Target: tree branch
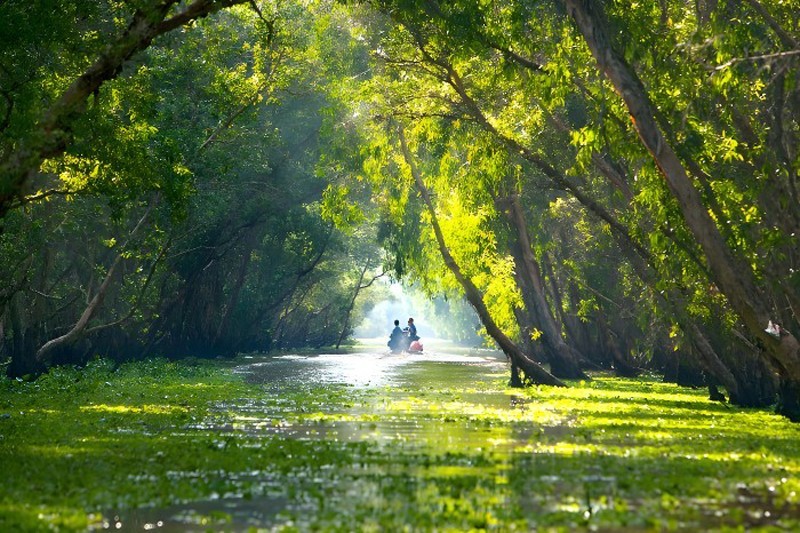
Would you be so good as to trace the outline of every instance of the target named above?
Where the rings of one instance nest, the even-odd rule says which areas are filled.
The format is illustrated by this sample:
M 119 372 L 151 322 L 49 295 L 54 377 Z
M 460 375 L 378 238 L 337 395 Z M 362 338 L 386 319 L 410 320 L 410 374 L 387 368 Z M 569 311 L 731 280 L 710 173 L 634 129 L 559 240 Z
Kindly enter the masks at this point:
M 124 64 L 137 53 L 148 48 L 154 38 L 198 18 L 206 16 L 221 9 L 248 0 L 197 0 L 170 19 L 165 19 L 171 9 L 179 0 L 151 1 L 147 8 L 137 9 L 125 31 L 110 43 L 90 67 L 71 84 L 43 116 L 29 136 L 0 161 L 0 219 L 2 219 L 11 207 L 13 201 L 21 195 L 28 181 L 46 159 L 61 155 L 72 142 L 73 124 L 83 113 L 90 95 L 97 92 L 102 85 L 118 76 Z

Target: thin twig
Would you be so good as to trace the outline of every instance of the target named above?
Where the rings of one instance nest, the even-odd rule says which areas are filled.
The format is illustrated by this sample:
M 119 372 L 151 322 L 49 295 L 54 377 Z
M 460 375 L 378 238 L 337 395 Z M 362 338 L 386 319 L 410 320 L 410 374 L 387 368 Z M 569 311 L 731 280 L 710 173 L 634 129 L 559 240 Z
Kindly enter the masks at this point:
M 800 50 L 791 50 L 793 51 L 780 52 L 755 56 L 751 56 L 740 58 L 734 58 L 721 65 L 717 66 L 712 70 L 718 71 L 723 70 L 735 64 L 750 61 L 764 61 L 772 59 L 778 59 L 800 55 Z

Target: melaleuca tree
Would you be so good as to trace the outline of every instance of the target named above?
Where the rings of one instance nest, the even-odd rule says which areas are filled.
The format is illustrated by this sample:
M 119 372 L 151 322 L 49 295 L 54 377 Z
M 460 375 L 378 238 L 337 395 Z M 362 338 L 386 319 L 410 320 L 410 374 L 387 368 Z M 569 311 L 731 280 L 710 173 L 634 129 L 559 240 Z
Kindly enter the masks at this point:
M 332 191 L 347 163 L 332 158 L 341 145 L 358 142 L 352 132 L 333 126 L 343 121 L 337 102 L 335 76 L 346 78 L 358 68 L 359 47 L 353 47 L 345 54 L 331 43 L 347 47 L 351 41 L 331 37 L 341 31 L 340 13 L 331 4 L 321 3 L 313 13 L 288 3 L 277 20 L 267 12 L 249 20 L 255 29 L 263 28 L 264 19 L 272 21 L 259 42 L 268 44 L 258 57 L 252 40 L 236 38 L 237 26 L 214 30 L 229 35 L 227 42 L 243 40 L 242 53 L 256 57 L 253 63 L 234 64 L 217 84 L 224 92 L 209 101 L 226 103 L 225 94 L 238 95 L 229 85 L 251 71 L 255 82 L 241 84 L 239 102 L 219 106 L 218 126 L 207 136 L 196 156 L 197 193 L 183 227 L 193 228 L 182 245 L 176 279 L 171 282 L 178 289 L 179 299 L 170 302 L 151 331 L 151 342 L 170 352 L 188 346 L 197 351 L 233 353 L 242 350 L 339 343 L 350 319 L 347 309 L 352 288 L 340 280 L 363 262 L 363 256 L 353 256 L 335 226 L 337 214 L 330 212 Z M 335 58 L 342 68 L 328 68 L 327 58 Z
M 23 201 L 31 188 L 38 189 L 42 163 L 59 157 L 82 137 L 82 130 L 91 129 L 91 118 L 85 116 L 92 96 L 98 97 L 105 83 L 118 77 L 137 54 L 149 47 L 156 38 L 226 7 L 243 2 L 202 0 L 186 5 L 176 0 L 139 2 L 135 6 L 110 2 L 77 7 L 70 3 L 55 2 L 44 4 L 17 2 L 3 3 L 1 19 L 6 27 L 1 33 L 6 36 L 9 46 L 4 48 L 3 75 L 9 80 L 5 90 L 2 150 L 0 162 L 0 220 L 16 202 Z
M 723 362 L 703 330 L 709 323 L 698 321 L 700 309 L 730 317 L 730 310 L 738 310 L 740 316 L 749 313 L 734 282 L 730 282 L 729 291 L 708 291 L 709 283 L 718 279 L 725 262 L 720 254 L 710 255 L 706 233 L 697 234 L 697 224 L 685 224 L 686 204 L 675 200 L 647 149 L 636 141 L 638 123 L 628 121 L 629 102 L 619 99 L 593 61 L 588 49 L 578 45 L 583 37 L 572 32 L 560 4 L 507 4 L 503 7 L 465 2 L 438 4 L 433 1 L 392 5 L 409 26 L 421 28 L 415 35 L 417 43 L 431 43 L 430 35 L 438 35 L 438 49 L 429 46 L 428 66 L 458 93 L 458 105 L 488 130 L 494 132 L 512 151 L 520 153 L 559 188 L 566 189 L 609 227 L 639 277 L 649 286 L 658 306 L 666 310 L 665 322 L 675 321 L 693 344 L 703 365 L 738 396 L 737 385 L 748 379 L 730 375 L 737 361 Z M 653 88 L 663 86 L 664 110 L 681 103 L 680 85 L 686 82 L 691 101 L 703 101 L 702 86 L 693 75 L 701 77 L 704 63 L 684 76 L 672 50 L 689 44 L 681 39 L 694 34 L 693 12 L 683 4 L 667 2 L 618 13 L 614 29 L 624 28 L 632 36 L 623 50 L 639 68 L 653 73 Z M 699 163 L 687 157 L 687 166 L 701 185 L 710 210 L 718 219 L 737 220 L 723 215 L 737 204 L 746 222 L 758 219 L 747 202 L 755 197 L 725 186 L 725 180 L 712 180 Z M 572 164 L 565 167 L 543 149 L 542 138 L 557 138 L 558 131 L 569 136 L 569 141 L 576 150 Z M 737 158 L 734 141 L 718 135 L 710 153 L 722 176 Z M 688 144 L 697 144 L 699 130 L 688 121 L 685 111 L 679 118 L 687 131 L 682 137 L 664 114 L 655 113 L 668 137 L 685 139 Z M 721 225 L 729 245 L 747 255 L 749 245 L 740 241 L 747 232 Z M 479 71 L 488 50 L 496 51 L 504 61 L 494 70 Z M 758 2 L 749 3 L 779 36 L 781 29 Z M 750 317 L 749 332 L 765 340 L 764 332 Z M 484 96 L 494 87 L 503 86 L 503 94 L 493 99 Z M 734 320 L 716 321 L 711 327 L 730 328 Z M 513 71 L 504 81 L 496 73 Z M 791 307 L 793 297 L 790 290 L 784 294 Z M 569 3 L 573 15 L 577 3 Z M 762 83 L 749 86 L 757 91 Z M 741 116 L 736 127 L 743 129 Z M 732 297 L 735 305 L 726 307 Z
M 796 171 L 788 164 L 766 176 L 759 172 L 768 166 L 753 167 L 753 162 L 780 161 L 784 143 L 763 143 L 745 156 L 737 150 L 740 142 L 724 126 L 725 116 L 712 110 L 730 94 L 739 109 L 749 102 L 751 116 L 760 113 L 762 100 L 770 103 L 768 109 L 780 109 L 778 122 L 765 111 L 769 131 L 785 133 L 784 118 L 792 115 L 792 106 L 784 101 L 785 80 L 780 74 L 775 81 L 780 90 L 772 93 L 763 89 L 772 83 L 770 71 L 746 68 L 736 72 L 729 68 L 741 58 L 732 58 L 729 64 L 719 65 L 691 56 L 701 32 L 692 30 L 704 19 L 686 11 L 663 9 L 657 22 L 654 10 L 617 11 L 610 7 L 607 14 L 597 2 L 567 2 L 566 7 L 603 73 L 616 88 L 635 121 L 637 135 L 657 165 L 679 210 L 676 223 L 685 224 L 708 266 L 709 278 L 719 289 L 746 330 L 763 348 L 761 359 L 781 375 L 780 411 L 793 418 L 799 417 L 800 344 L 791 332 L 771 326 L 771 317 L 785 316 L 776 301 L 786 302 L 790 310 L 797 298 L 791 282 L 770 283 L 771 257 L 789 258 L 794 247 L 791 235 L 774 240 L 782 228 L 793 228 L 797 202 L 784 203 L 787 208 L 778 210 L 783 225 L 777 230 L 762 213 L 775 210 L 774 194 L 764 194 L 762 183 L 770 183 L 780 198 L 791 200 Z M 769 31 L 781 38 L 783 27 L 796 25 L 794 18 L 775 19 L 761 3 L 753 1 L 739 15 L 761 29 L 745 38 L 756 50 L 785 45 L 785 40 L 767 37 Z M 675 87 L 663 90 L 659 84 L 668 73 L 692 81 L 686 91 L 708 105 L 686 106 L 671 114 L 672 102 L 680 99 Z M 610 37 L 614 27 L 622 25 L 642 32 L 623 46 Z M 738 116 L 740 132 L 755 133 L 755 127 L 747 131 L 747 115 Z M 719 49 L 715 59 L 725 58 L 733 48 L 726 45 Z M 671 30 L 672 17 L 682 17 L 677 30 Z M 674 43 L 691 53 L 674 55 Z M 732 31 L 733 42 L 742 43 L 740 32 Z M 763 258 L 753 251 L 769 249 Z M 732 8 L 719 5 L 720 15 Z M 779 70 L 792 69 L 785 63 Z M 688 26 L 688 36 L 680 33 Z
M 70 154 L 44 162 L 50 177 L 41 197 L 26 196 L 27 210 L 13 213 L 17 234 L 3 234 L 4 239 L 34 238 L 36 221 L 45 211 L 42 238 L 62 230 L 63 238 L 47 258 L 49 268 L 21 257 L 8 256 L 7 268 L 22 264 L 31 267 L 8 286 L 3 302 L 7 310 L 22 299 L 23 291 L 35 290 L 59 312 L 33 316 L 42 305 L 21 306 L 31 317 L 19 320 L 21 313 L 4 313 L 5 336 L 4 351 L 31 363 L 38 348 L 80 325 L 81 339 L 69 337 L 58 351 L 49 350 L 48 360 L 80 362 L 98 352 L 120 358 L 145 354 L 226 354 L 247 349 L 266 349 L 273 345 L 323 344 L 336 342 L 344 327 L 343 305 L 352 288 L 335 286 L 334 280 L 350 267 L 346 249 L 323 216 L 320 201 L 328 182 L 320 164 L 321 147 L 334 130 L 323 127 L 323 120 L 337 121 L 337 111 L 323 84 L 325 58 L 342 51 L 317 45 L 335 26 L 310 25 L 310 10 L 290 2 L 277 11 L 245 8 L 232 10 L 158 42 L 125 77 L 108 83 L 72 128 Z M 82 325 L 82 316 L 98 292 L 98 280 L 110 279 L 103 300 Z M 145 227 L 135 242 L 124 239 L 149 209 Z M 62 272 L 91 272 L 74 279 Z M 321 4 L 318 9 L 332 11 L 331 5 Z
M 378 88 L 373 95 L 374 114 L 392 117 L 388 122 L 381 122 L 372 137 L 373 141 L 365 167 L 373 178 L 379 196 L 384 202 L 384 210 L 396 231 L 394 255 L 400 258 L 399 266 L 407 268 L 423 287 L 430 288 L 440 284 L 464 291 L 484 322 L 488 332 L 508 352 L 520 355 L 519 349 L 511 345 L 503 326 L 516 328 L 513 311 L 520 299 L 511 275 L 511 262 L 507 256 L 498 252 L 493 232 L 486 221 L 495 208 L 471 209 L 469 195 L 459 194 L 474 184 L 475 175 L 464 176 L 452 171 L 465 160 L 460 144 L 464 137 L 448 134 L 458 126 L 432 118 L 437 114 L 436 87 L 435 80 L 425 79 L 424 74 L 415 80 L 421 84 L 411 87 L 411 83 L 393 87 L 396 91 L 385 90 L 397 74 L 392 70 L 393 58 L 382 57 L 387 66 L 387 77 L 375 84 Z M 415 123 L 408 135 L 418 147 L 411 151 L 405 147 L 398 153 L 398 142 L 407 136 L 392 131 L 394 121 L 409 116 Z M 428 198 L 430 191 L 438 197 L 436 203 L 418 200 Z M 530 378 L 552 380 L 551 376 L 539 373 L 539 377 L 529 373 Z M 395 62 L 401 67 L 411 62 L 402 58 Z M 420 92 L 429 96 L 430 100 L 415 98 Z M 460 191 L 456 185 L 460 180 L 466 184 Z M 391 38 L 401 40 L 405 37 L 398 33 Z M 539 371 L 530 362 L 532 374 Z M 408 229 L 420 226 L 419 232 Z M 420 218 L 426 223 L 417 225 Z
M 480 57 L 471 47 L 455 48 L 447 33 L 423 16 L 419 19 L 403 20 L 406 30 L 388 35 L 379 60 L 396 73 L 391 82 L 381 82 L 379 91 L 384 94 L 391 92 L 394 100 L 387 106 L 395 116 L 451 118 L 445 126 L 439 126 L 437 131 L 420 134 L 431 143 L 443 144 L 437 137 L 445 136 L 443 130 L 467 131 L 459 126 L 459 121 L 480 126 L 495 136 L 495 144 L 504 145 L 503 135 L 528 135 L 542 127 L 543 114 L 522 116 L 524 94 L 509 91 L 510 81 L 498 67 L 499 54 L 492 50 Z M 522 185 L 511 175 L 513 164 L 506 164 L 506 171 L 495 172 L 495 191 L 489 192 L 481 183 L 481 172 L 488 173 L 482 163 L 490 164 L 491 158 L 485 158 L 477 151 L 470 156 L 465 155 L 476 142 L 474 137 L 461 133 L 452 135 L 449 146 L 457 163 L 452 167 L 475 169 L 473 174 L 453 172 L 450 176 L 450 188 L 460 183 L 473 197 L 473 201 L 484 206 L 474 209 L 476 214 L 484 210 L 495 211 L 494 203 L 516 194 Z M 543 281 L 534 257 L 524 250 L 531 246 L 526 243 L 518 254 L 517 271 L 524 272 L 538 290 L 526 292 L 539 297 L 529 299 L 526 307 L 530 313 L 536 313 L 546 344 L 556 360 L 574 360 L 580 357 L 564 341 L 554 316 L 551 303 L 546 301 Z M 559 172 L 534 154 L 533 160 L 548 172 Z M 523 231 L 527 224 L 522 220 L 514 226 Z M 478 190 L 484 191 L 484 199 L 475 199 Z M 542 168 L 534 167 L 534 173 L 542 173 Z M 528 261 L 522 262 L 523 253 L 527 253 Z M 538 182 L 549 183 L 546 177 Z M 563 175 L 557 178 L 563 183 Z M 574 372 L 565 370 L 565 375 Z M 433 152 L 444 150 L 433 148 Z

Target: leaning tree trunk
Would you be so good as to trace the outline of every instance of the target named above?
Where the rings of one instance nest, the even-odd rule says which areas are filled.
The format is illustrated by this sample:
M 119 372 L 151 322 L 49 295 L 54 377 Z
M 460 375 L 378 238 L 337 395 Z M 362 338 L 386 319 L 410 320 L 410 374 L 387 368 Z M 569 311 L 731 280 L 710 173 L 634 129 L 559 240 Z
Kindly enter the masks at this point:
M 155 204 L 151 204 L 129 234 L 125 243 L 121 246 L 104 279 L 77 322 L 66 334 L 48 341 L 37 350 L 35 358 L 38 363 L 44 363 L 52 350 L 74 342 L 84 335 L 90 321 L 101 307 L 110 287 L 116 271 L 123 259 L 129 243 L 134 236 L 143 226 Z
M 607 353 L 612 362 L 615 374 L 621 377 L 635 377 L 641 374 L 642 370 L 630 362 L 624 350 L 620 347 L 619 336 L 612 328 L 606 319 L 606 316 L 602 312 L 598 314 L 596 321 L 598 329 L 601 335 L 603 351 Z
M 351 298 L 345 311 L 345 317 L 342 325 L 342 329 L 336 344 L 336 349 L 339 349 L 346 336 L 347 336 L 350 325 L 350 320 L 357 298 L 361 291 L 371 286 L 374 282 L 385 274 L 385 272 L 373 277 L 367 284 L 362 285 L 365 276 L 370 267 L 371 262 L 369 258 L 360 273 L 360 276 L 356 284 Z
M 598 64 L 600 70 L 606 75 L 622 98 L 633 120 L 640 139 L 650 153 L 663 175 L 670 190 L 677 201 L 686 224 L 703 250 L 714 281 L 743 321 L 750 334 L 759 339 L 767 349 L 768 362 L 780 373 L 782 381 L 782 399 L 779 405 L 779 412 L 794 420 L 800 420 L 800 353 L 799 340 L 787 331 L 777 339 L 763 331 L 769 319 L 769 305 L 762 301 L 753 273 L 749 266 L 737 259 L 727 245 L 705 206 L 699 193 L 692 184 L 682 163 L 657 124 L 647 92 L 636 74 L 612 45 L 600 6 L 592 0 L 563 0 L 568 12 L 575 21 Z
M 533 333 L 537 328 L 529 312 L 525 309 L 518 307 L 514 307 L 513 310 L 518 326 L 519 325 L 521 332 L 520 347 L 535 360 L 539 362 L 550 362 L 550 354 L 545 351 L 542 343 L 534 342 L 533 337 Z M 516 279 L 519 286 L 524 282 L 520 279 Z M 519 273 L 515 272 L 515 278 L 520 278 Z
M 215 349 L 221 350 L 225 353 L 232 354 L 236 353 L 236 342 L 230 343 L 231 335 L 228 333 L 232 318 L 240 301 L 241 293 L 248 275 L 249 270 L 252 259 L 252 251 L 255 247 L 260 237 L 257 226 L 250 229 L 249 233 L 243 240 L 242 252 L 236 279 L 227 302 L 222 311 L 222 316 L 219 320 L 212 344 Z M 223 347 L 223 336 L 227 336 Z
M 560 386 L 565 386 L 565 384 L 527 356 L 511 339 L 506 336 L 493 320 L 483 300 L 483 296 L 471 280 L 464 275 L 459 266 L 452 256 L 446 244 L 428 191 L 417 168 L 409 149 L 402 128 L 398 129 L 402 151 L 424 203 L 431 217 L 431 222 L 442 257 L 446 265 L 456 278 L 465 292 L 465 296 L 477 313 L 488 333 L 497 343 L 512 362 L 512 366 L 521 370 L 530 381 L 537 384 Z
M 359 293 L 363 288 L 361 284 L 370 265 L 369 257 L 366 263 L 360 272 L 359 278 L 357 281 L 351 298 L 346 309 L 341 331 L 336 343 L 335 347 L 338 351 L 347 334 L 349 327 L 350 316 L 355 305 L 355 303 Z
M 35 356 L 37 362 L 44 362 L 51 351 L 61 346 L 69 344 L 73 342 L 79 338 L 87 327 L 89 322 L 102 305 L 111 283 L 116 270 L 122 259 L 121 253 L 116 256 L 102 283 L 77 322 L 67 333 L 61 336 L 50 340 L 40 347 Z
M 542 338 L 548 349 L 551 371 L 555 376 L 566 379 L 589 379 L 579 366 L 583 356 L 564 341 L 560 326 L 556 321 L 546 299 L 544 282 L 538 262 L 533 254 L 524 214 L 517 195 L 512 195 L 502 204 L 507 208 L 505 212 L 516 235 L 512 247 L 513 256 L 519 276 L 523 298 L 528 311 L 532 313 L 542 331 Z

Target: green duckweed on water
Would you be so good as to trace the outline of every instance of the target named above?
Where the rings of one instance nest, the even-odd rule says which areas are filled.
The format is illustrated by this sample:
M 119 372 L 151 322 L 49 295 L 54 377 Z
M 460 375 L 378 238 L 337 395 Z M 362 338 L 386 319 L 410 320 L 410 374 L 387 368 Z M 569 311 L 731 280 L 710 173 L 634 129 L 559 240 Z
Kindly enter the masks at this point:
M 166 531 L 479 531 L 582 530 L 601 531 L 791 530 L 800 528 L 800 427 L 767 411 L 742 409 L 706 400 L 706 392 L 662 383 L 655 377 L 632 380 L 601 376 L 563 388 L 508 389 L 504 362 L 484 357 L 386 359 L 374 354 L 269 357 L 228 362 L 177 363 L 158 360 L 115 366 L 102 360 L 83 369 L 57 368 L 35 381 L 4 380 L 0 386 L 1 531 L 161 530 Z M 344 367 L 361 374 L 337 373 Z

